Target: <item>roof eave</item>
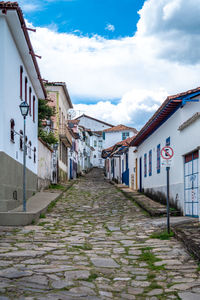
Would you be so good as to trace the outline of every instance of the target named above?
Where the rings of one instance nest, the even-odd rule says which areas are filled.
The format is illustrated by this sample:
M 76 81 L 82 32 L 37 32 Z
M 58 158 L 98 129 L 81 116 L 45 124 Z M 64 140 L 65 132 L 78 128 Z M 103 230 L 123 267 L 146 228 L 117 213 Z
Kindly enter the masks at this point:
M 7 11 L 11 12 L 12 11 L 16 11 L 21 28 L 23 33 L 24 39 L 26 45 L 22 45 L 20 42 L 19 44 L 17 38 L 16 41 L 19 51 L 24 46 L 30 58 L 29 59 L 33 64 L 34 69 L 36 73 L 37 79 L 39 80 L 40 84 L 40 89 L 39 91 L 38 87 L 34 86 L 34 81 L 32 81 L 32 83 L 38 98 L 47 98 L 45 87 L 44 87 L 39 68 L 34 52 L 29 36 L 28 32 L 23 15 L 21 8 L 19 7 L 17 2 L 0 2 L 0 7 L 1 13 L 5 16 L 8 23 L 13 33 L 14 33 L 16 29 L 12 24 L 11 20 L 13 20 L 13 16 L 9 16 L 9 14 L 7 14 Z M 31 72 L 29 68 L 27 68 L 27 72 Z M 26 63 L 24 62 L 24 63 L 26 67 Z

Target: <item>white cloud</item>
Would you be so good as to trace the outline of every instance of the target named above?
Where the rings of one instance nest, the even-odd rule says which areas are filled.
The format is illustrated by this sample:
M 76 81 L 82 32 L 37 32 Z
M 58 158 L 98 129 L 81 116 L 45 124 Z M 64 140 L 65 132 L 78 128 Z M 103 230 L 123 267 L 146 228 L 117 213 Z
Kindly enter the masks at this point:
M 33 12 L 41 8 L 39 6 L 38 4 L 30 3 L 25 3 L 21 5 L 23 6 L 22 7 L 23 11 L 28 13 L 29 12 Z
M 115 30 L 115 26 L 111 24 L 107 24 L 105 28 L 105 30 L 111 31 L 114 32 Z
M 113 104 L 109 101 L 100 101 L 96 104 L 92 104 L 88 105 L 84 104 L 80 104 L 74 105 L 76 112 L 80 114 L 84 113 L 93 116 L 95 115 L 98 119 L 104 120 L 112 124 L 124 124 L 131 125 L 136 127 L 140 129 L 148 117 L 160 106 L 161 102 L 165 99 L 167 95 L 166 91 L 162 90 L 163 89 L 152 91 L 141 89 L 134 89 L 124 94 L 121 100 L 118 104 Z
M 44 57 L 39 62 L 42 76 L 50 81 L 66 81 L 73 102 L 73 96 L 87 98 L 100 99 L 96 105 L 76 105 L 76 109 L 84 110 L 88 114 L 115 123 L 133 124 L 135 126 L 141 126 L 165 98 L 167 94 L 173 94 L 199 86 L 200 49 L 198 46 L 200 42 L 200 17 L 200 8 L 197 4 L 200 0 L 153 0 L 147 0 L 140 12 L 140 18 L 135 36 L 112 40 L 108 40 L 96 35 L 91 37 L 60 33 L 46 28 L 37 28 L 37 33 L 31 33 L 33 45 L 36 53 Z M 108 100 L 114 98 L 122 98 L 117 105 L 113 104 Z M 198 25 L 197 29 L 194 24 Z

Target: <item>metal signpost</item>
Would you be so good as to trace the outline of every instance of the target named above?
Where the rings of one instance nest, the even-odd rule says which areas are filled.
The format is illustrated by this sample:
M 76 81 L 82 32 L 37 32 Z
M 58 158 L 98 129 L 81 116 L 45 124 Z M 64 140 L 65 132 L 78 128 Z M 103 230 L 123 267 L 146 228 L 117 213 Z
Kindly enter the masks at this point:
M 169 146 L 166 146 L 161 149 L 161 157 L 164 159 L 166 167 L 167 175 L 167 229 L 169 235 L 170 233 L 170 220 L 169 203 L 169 172 L 172 158 L 174 154 L 174 153 L 173 149 Z

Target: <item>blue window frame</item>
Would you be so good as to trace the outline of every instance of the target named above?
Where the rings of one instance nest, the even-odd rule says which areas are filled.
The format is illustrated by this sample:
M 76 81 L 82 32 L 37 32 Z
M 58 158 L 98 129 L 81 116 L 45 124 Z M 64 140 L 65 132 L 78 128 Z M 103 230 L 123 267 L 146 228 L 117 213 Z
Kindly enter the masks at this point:
M 144 177 L 147 177 L 147 155 L 145 152 L 144 157 Z
M 170 146 L 170 138 L 169 136 L 166 140 L 166 146 Z
M 160 147 L 161 147 L 159 143 L 157 146 L 157 172 L 159 175 L 160 171 Z
M 149 176 L 153 175 L 152 174 L 152 150 L 150 150 L 149 153 Z
M 105 132 L 103 132 L 103 140 L 105 140 Z
M 122 132 L 122 140 L 124 140 L 128 138 L 129 136 L 129 132 Z

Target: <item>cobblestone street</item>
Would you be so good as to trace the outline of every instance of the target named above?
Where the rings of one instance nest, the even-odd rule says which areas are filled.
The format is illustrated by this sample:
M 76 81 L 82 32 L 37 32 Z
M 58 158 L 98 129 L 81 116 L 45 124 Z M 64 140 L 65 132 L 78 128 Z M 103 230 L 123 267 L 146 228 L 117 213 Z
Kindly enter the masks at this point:
M 41 217 L 37 224 L 24 227 L 0 227 L 0 300 L 13 299 L 50 299 L 54 300 L 63 299 L 86 299 L 90 300 L 107 299 L 149 299 L 153 300 L 160 299 L 189 299 L 193 300 L 200 299 L 200 274 L 197 263 L 187 254 L 182 245 L 174 238 L 167 240 L 154 239 L 149 237 L 154 231 L 159 229 L 145 213 L 112 185 L 103 180 L 103 171 L 95 169 L 86 176 L 77 180 L 73 187 L 69 189 L 50 211 Z

